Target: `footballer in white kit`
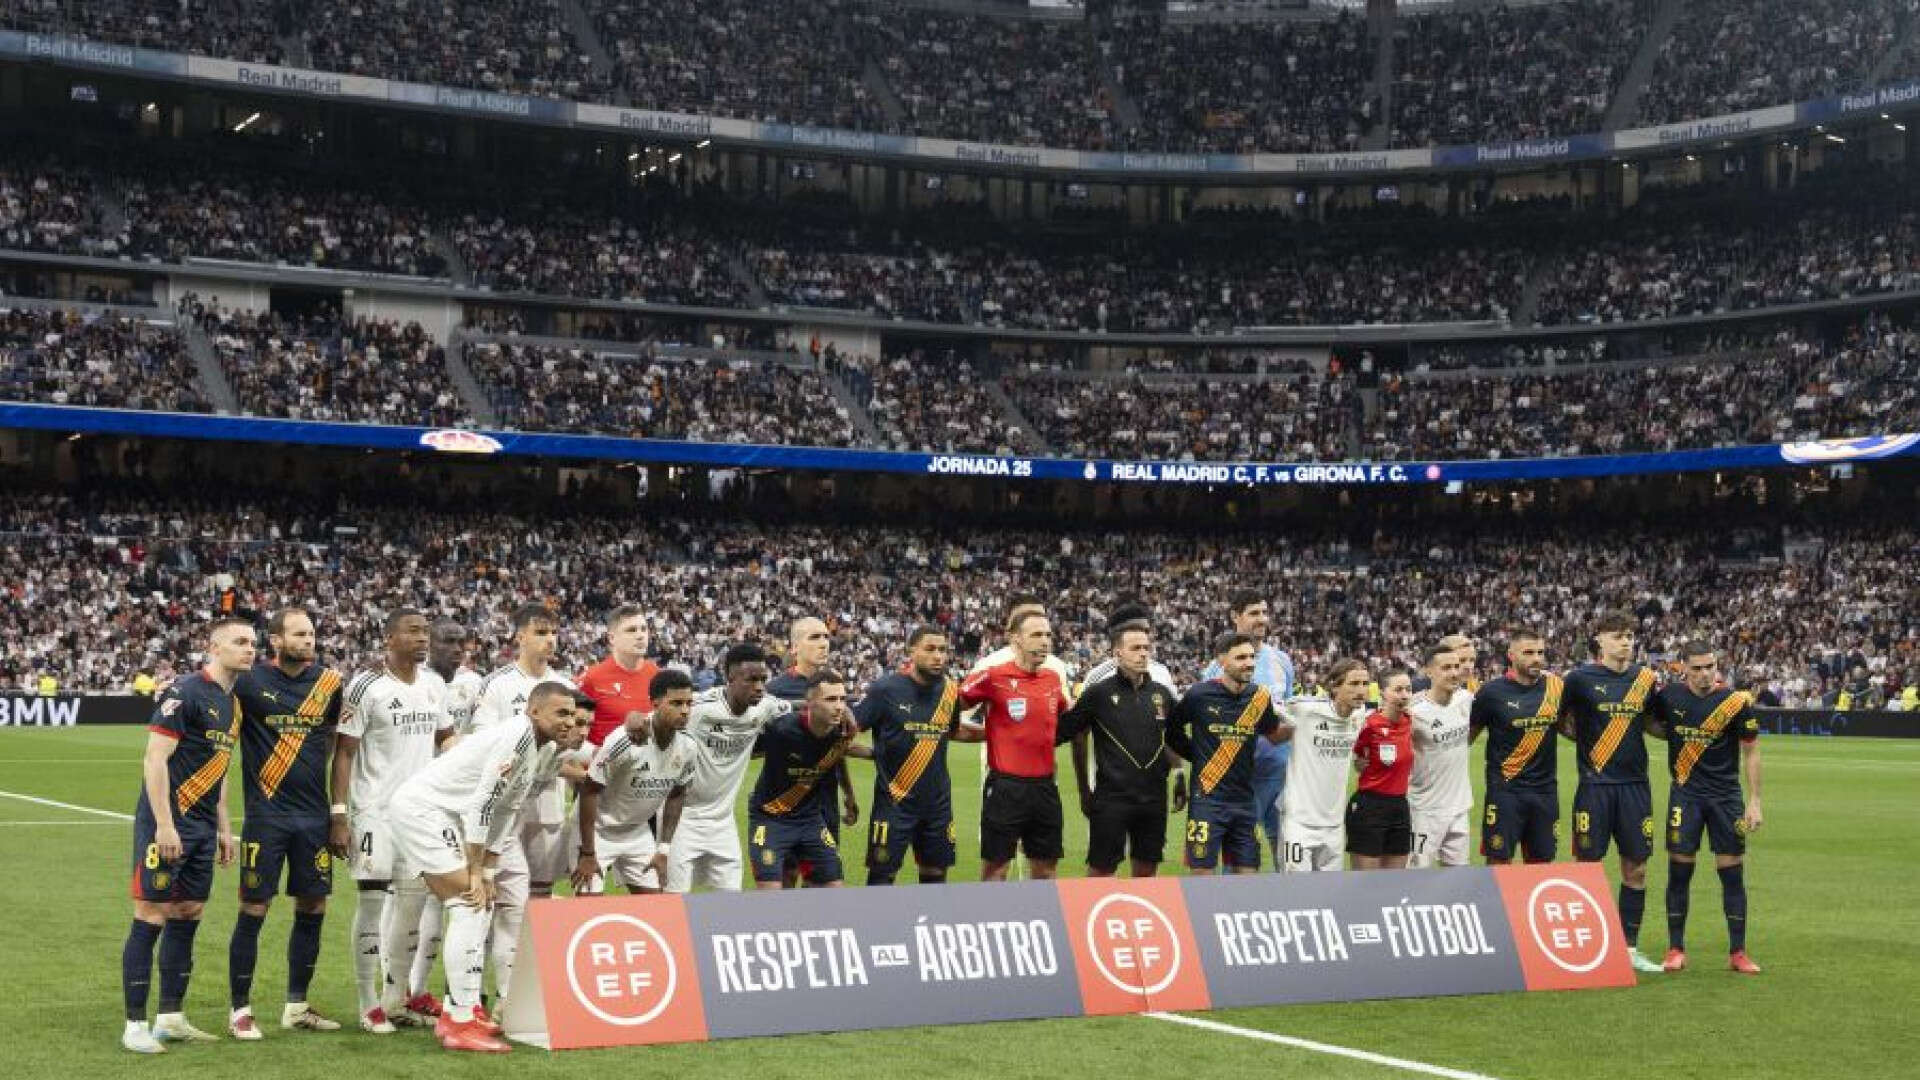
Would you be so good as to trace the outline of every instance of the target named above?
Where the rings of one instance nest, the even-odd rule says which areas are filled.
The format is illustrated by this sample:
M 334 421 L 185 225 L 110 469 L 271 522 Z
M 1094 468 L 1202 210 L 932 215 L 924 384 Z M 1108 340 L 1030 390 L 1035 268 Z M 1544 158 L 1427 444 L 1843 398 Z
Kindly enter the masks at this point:
M 1293 726 L 1292 745 L 1282 799 L 1281 855 L 1286 872 L 1311 872 L 1339 870 L 1346 848 L 1345 819 L 1348 785 L 1354 766 L 1353 747 L 1366 715 L 1365 696 L 1370 674 L 1359 661 L 1345 660 L 1335 663 L 1328 676 L 1330 697 L 1301 696 L 1282 706 L 1282 717 Z
M 1408 789 L 1412 836 L 1408 868 L 1467 866 L 1470 849 L 1470 817 L 1474 806 L 1470 772 L 1470 716 L 1473 696 L 1461 685 L 1465 675 L 1464 659 L 1458 651 L 1438 646 L 1428 650 L 1424 666 L 1432 685 L 1412 702 L 1414 759 Z
M 564 672 L 548 666 L 556 646 L 557 623 L 552 612 L 543 606 L 531 605 L 516 610 L 512 616 L 517 659 L 490 672 L 483 681 L 469 724 L 475 732 L 521 714 L 535 685 L 552 680 L 573 688 L 573 680 Z M 564 796 L 551 767 L 522 818 L 517 847 L 510 847 L 502 866 L 503 902 L 524 901 L 520 883 L 513 880 L 524 869 L 527 886 L 537 894 L 565 875 Z
M 647 689 L 655 710 L 641 722 L 631 722 L 613 731 L 594 755 L 580 793 L 581 851 L 572 877 L 577 894 L 594 891 L 601 873 L 617 878 L 630 892 L 659 892 L 664 885 L 661 872 L 682 818 L 685 796 L 696 775 L 699 747 L 684 731 L 694 700 L 692 681 L 683 671 L 663 670 L 653 677 Z
M 743 866 L 734 809 L 757 737 L 771 721 L 792 711 L 792 704 L 764 692 L 771 674 L 765 652 L 754 644 L 740 644 L 729 647 L 722 660 L 723 684 L 695 695 L 685 731 L 698 749 L 694 779 L 688 790 L 668 864 L 666 892 L 685 893 L 701 882 L 717 890 L 739 891 Z
M 351 841 L 349 864 L 355 880 L 388 881 L 396 879 L 396 862 L 387 805 L 400 783 L 434 761 L 438 742 L 453 732 L 445 711 L 446 683 L 423 664 L 415 669 L 409 682 L 387 667 L 357 674 L 348 685 L 338 734 L 358 740 L 351 760 L 347 802 Z

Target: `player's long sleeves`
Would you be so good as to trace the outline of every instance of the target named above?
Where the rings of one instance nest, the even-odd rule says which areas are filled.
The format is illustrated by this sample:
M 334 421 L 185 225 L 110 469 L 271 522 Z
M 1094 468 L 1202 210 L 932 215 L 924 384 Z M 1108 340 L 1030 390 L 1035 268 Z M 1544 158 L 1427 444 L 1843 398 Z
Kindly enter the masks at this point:
M 525 758 L 534 736 L 529 730 L 513 743 L 501 743 L 488 754 L 481 772 L 482 780 L 462 814 L 464 833 L 470 843 L 482 836 L 489 850 L 494 850 L 505 838 L 518 815 L 519 807 L 510 794 L 514 786 L 515 772 L 530 767 Z

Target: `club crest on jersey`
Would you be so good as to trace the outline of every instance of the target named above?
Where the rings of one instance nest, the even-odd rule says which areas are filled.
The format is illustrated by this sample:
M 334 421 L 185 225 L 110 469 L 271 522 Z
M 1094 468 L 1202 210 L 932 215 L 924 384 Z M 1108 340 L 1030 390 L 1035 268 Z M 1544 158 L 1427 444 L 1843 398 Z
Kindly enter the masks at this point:
M 1014 698 L 1009 700 L 1007 705 L 1009 718 L 1015 722 L 1024 722 L 1028 712 L 1028 701 L 1024 698 Z
M 178 709 L 181 703 L 179 697 L 170 697 L 161 704 L 161 712 L 163 717 L 172 717 Z

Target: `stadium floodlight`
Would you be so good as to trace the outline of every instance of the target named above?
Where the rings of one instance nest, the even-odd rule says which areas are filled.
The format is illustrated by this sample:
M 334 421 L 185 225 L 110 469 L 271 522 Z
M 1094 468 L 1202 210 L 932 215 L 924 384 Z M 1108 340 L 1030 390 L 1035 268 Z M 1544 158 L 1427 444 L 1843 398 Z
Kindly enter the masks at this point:
M 629 154 L 627 159 L 629 162 L 638 160 L 641 156 L 641 154 L 638 150 Z
M 677 151 L 668 158 L 668 163 L 676 163 L 681 160 L 683 155 Z
M 705 139 L 696 144 L 696 149 L 704 149 L 710 146 L 713 140 L 709 139 Z
M 256 111 L 249 116 L 234 127 L 233 132 L 238 133 L 243 131 L 261 118 L 262 112 Z

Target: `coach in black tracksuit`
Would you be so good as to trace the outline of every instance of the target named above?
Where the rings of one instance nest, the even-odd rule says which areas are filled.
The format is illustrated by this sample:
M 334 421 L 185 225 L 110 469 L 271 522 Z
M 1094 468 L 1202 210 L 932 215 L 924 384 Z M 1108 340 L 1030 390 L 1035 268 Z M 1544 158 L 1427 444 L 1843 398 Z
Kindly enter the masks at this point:
M 1083 731 L 1092 732 L 1095 771 L 1091 791 L 1082 791 L 1082 806 L 1091 823 L 1087 873 L 1094 877 L 1114 876 L 1123 856 L 1130 856 L 1133 877 L 1153 877 L 1164 854 L 1168 811 L 1167 778 L 1178 758 L 1165 744 L 1167 721 L 1177 700 L 1173 690 L 1150 677 L 1152 642 L 1150 631 L 1136 622 L 1112 630 L 1110 641 L 1117 671 L 1111 676 L 1085 686 L 1074 704 L 1059 720 L 1056 740 L 1064 744 Z M 1174 811 L 1185 806 L 1184 772 L 1175 781 Z

